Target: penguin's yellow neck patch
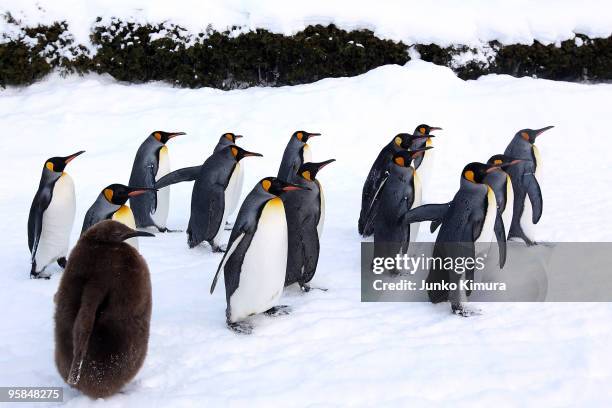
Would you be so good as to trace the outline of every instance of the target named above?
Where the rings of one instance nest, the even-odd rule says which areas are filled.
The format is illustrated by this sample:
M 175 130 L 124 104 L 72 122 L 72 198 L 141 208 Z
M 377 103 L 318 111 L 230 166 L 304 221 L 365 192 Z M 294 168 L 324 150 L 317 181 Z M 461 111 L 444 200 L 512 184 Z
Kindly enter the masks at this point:
M 126 225 L 131 228 L 135 229 L 136 228 L 135 224 L 135 220 L 132 211 L 127 205 L 123 205 L 113 214 L 112 219 L 122 223 Z
M 271 208 L 274 209 L 284 209 L 284 206 L 282 200 L 278 197 L 276 197 L 269 200 L 266 206 Z
M 162 154 L 167 155 L 168 153 L 168 149 L 166 145 L 165 145 L 160 148 L 160 154 Z
M 428 137 L 426 140 L 426 147 L 428 147 L 432 146 L 432 139 Z M 425 151 L 424 154 L 426 153 Z

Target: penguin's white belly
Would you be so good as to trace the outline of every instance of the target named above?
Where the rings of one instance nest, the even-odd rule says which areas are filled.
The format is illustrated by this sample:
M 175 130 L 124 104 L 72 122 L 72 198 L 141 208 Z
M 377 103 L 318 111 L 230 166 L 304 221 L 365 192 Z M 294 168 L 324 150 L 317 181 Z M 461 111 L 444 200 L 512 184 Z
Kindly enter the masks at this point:
M 288 241 L 286 217 L 282 201 L 278 197 L 267 202 L 258 221 L 257 229 L 245 254 L 240 273 L 239 285 L 229 300 L 231 313 L 230 320 L 234 322 L 242 320 L 251 315 L 263 312 L 277 305 L 283 290 L 287 263 Z
M 513 215 L 514 197 L 514 193 L 510 177 L 506 176 L 507 177 L 506 182 L 506 186 L 507 190 L 506 195 L 506 205 L 504 210 L 502 214 L 502 218 L 504 225 L 506 236 L 508 236 L 510 228 Z
M 131 210 L 127 205 L 123 205 L 112 215 L 111 219 L 120 222 L 129 227 L 133 229 L 136 229 L 135 219 Z M 138 243 L 138 239 L 136 237 L 128 239 L 124 242 L 126 242 L 134 247 L 134 248 L 139 249 Z
M 410 209 L 418 207 L 422 204 L 422 189 L 420 175 L 415 170 L 413 173 L 413 178 L 414 190 L 413 192 L 414 196 L 414 200 L 412 205 Z M 416 242 L 418 237 L 418 233 L 420 228 L 420 223 L 414 223 L 410 225 L 410 242 Z
M 303 148 L 303 163 L 313 162 L 312 161 L 312 153 L 310 148 L 308 144 L 305 144 Z
M 320 240 L 321 238 L 324 225 L 325 215 L 325 199 L 322 187 L 322 186 L 317 180 L 318 188 L 319 186 L 320 198 L 320 214 L 319 221 L 317 225 L 317 230 L 319 238 Z
M 427 184 L 431 178 L 433 170 L 435 154 L 434 149 L 424 151 L 423 158 L 419 167 L 418 168 L 419 175 L 421 180 L 421 183 L 427 185 Z M 428 138 L 426 142 L 426 147 L 432 146 L 431 139 Z
M 525 195 L 524 206 L 523 212 L 520 219 L 520 224 L 522 229 L 524 233 L 530 240 L 534 241 L 534 234 L 535 230 L 534 225 L 532 220 L 533 212 L 531 203 L 528 195 Z
M 67 173 L 63 173 L 54 186 L 51 201 L 49 205 L 43 214 L 42 223 L 42 229 L 35 258 L 36 264 L 36 273 L 42 271 L 45 267 L 58 259 L 67 255 L 70 235 L 74 221 L 76 204 L 75 199 L 75 193 L 73 181 Z
M 487 209 L 481 232 L 475 243 L 489 244 L 495 239 L 494 228 L 497 212 L 497 204 L 494 192 L 491 188 L 487 186 Z M 488 252 L 490 245 L 483 245 L 482 248 L 485 252 Z
M 166 227 L 169 210 L 170 190 L 170 185 L 161 189 L 157 193 L 157 204 L 156 211 L 152 214 L 152 218 L 157 226 L 164 228 Z M 169 173 L 170 173 L 170 162 L 167 147 L 163 146 L 160 150 L 159 155 L 158 171 L 156 175 L 156 181 Z
M 227 190 L 226 188 L 228 199 L 227 205 L 228 207 L 228 217 L 234 213 L 238 207 L 242 190 L 244 175 L 244 171 L 239 161 L 236 165 L 228 183 Z

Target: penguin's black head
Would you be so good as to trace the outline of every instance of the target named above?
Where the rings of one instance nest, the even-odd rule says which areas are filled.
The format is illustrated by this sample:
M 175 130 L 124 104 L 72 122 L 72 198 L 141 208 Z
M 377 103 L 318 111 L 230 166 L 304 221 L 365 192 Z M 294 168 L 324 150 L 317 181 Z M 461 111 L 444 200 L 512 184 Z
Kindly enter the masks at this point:
M 112 220 L 105 220 L 97 223 L 87 230 L 80 240 L 92 241 L 108 243 L 119 243 L 134 237 L 154 237 L 155 235 L 148 232 L 135 230 L 119 222 Z
M 310 133 L 305 131 L 299 130 L 301 131 L 297 131 L 291 136 L 294 137 L 301 142 L 306 143 L 310 137 L 319 136 L 322 134 L 318 133 Z
M 111 184 L 104 189 L 102 193 L 108 202 L 117 205 L 124 205 L 130 197 L 134 197 L 143 194 L 148 191 L 156 191 L 156 189 L 152 188 L 131 187 L 120 184 Z
M 424 135 L 417 133 L 413 134 L 405 133 L 400 133 L 395 136 L 393 141 L 395 145 L 401 148 L 405 149 L 409 149 L 414 141 L 421 139 L 425 139 L 429 137 L 434 137 L 433 135 L 427 136 L 429 135 Z
M 425 147 L 420 149 L 408 150 L 403 150 L 398 152 L 394 154 L 393 158 L 393 162 L 397 165 L 401 167 L 409 167 L 414 159 L 415 158 L 423 154 L 427 150 L 428 150 L 434 147 Z
M 279 196 L 285 192 L 289 191 L 302 190 L 310 190 L 306 187 L 303 187 L 295 184 L 289 183 L 275 177 L 268 177 L 261 180 L 260 183 L 263 189 L 267 192 L 276 196 Z
M 516 133 L 515 137 L 520 137 L 531 144 L 535 143 L 536 138 L 544 132 L 554 127 L 555 126 L 548 126 L 543 128 L 534 130 L 532 129 L 523 129 Z
M 236 160 L 237 161 L 239 161 L 245 157 L 253 156 L 258 157 L 263 157 L 263 155 L 259 153 L 251 152 L 245 150 L 240 147 L 235 145 L 230 145 L 229 148 L 232 155 Z
M 433 127 L 426 124 L 421 124 L 415 128 L 414 135 L 419 135 L 417 134 L 429 136 L 431 137 L 430 132 L 437 130 L 442 130 L 442 128 L 440 127 Z
M 47 160 L 45 164 L 45 168 L 50 171 L 57 173 L 63 172 L 67 164 L 75 158 L 86 151 L 80 151 L 65 157 L 53 157 Z
M 315 163 L 309 162 L 301 165 L 298 171 L 298 175 L 306 180 L 310 181 L 314 181 L 319 170 L 331 163 L 335 161 L 335 159 L 331 159 L 326 161 Z
M 502 154 L 499 154 L 491 156 L 487 162 L 487 164 L 494 165 L 503 168 L 520 162 L 522 160 L 518 159 L 515 159 L 506 155 Z
M 222 136 L 222 138 L 224 138 L 230 141 L 232 144 L 236 143 L 236 139 L 244 137 L 241 135 L 237 135 L 233 133 L 229 132 L 228 133 L 224 133 Z
M 491 172 L 499 169 L 499 166 L 488 164 L 481 163 L 477 162 L 472 162 L 465 166 L 462 173 L 462 177 L 470 182 L 477 184 L 482 184 L 487 174 Z
M 158 141 L 164 144 L 168 142 L 171 139 L 177 136 L 184 135 L 187 133 L 183 132 L 172 132 L 156 131 L 151 134 L 152 138 L 153 137 Z

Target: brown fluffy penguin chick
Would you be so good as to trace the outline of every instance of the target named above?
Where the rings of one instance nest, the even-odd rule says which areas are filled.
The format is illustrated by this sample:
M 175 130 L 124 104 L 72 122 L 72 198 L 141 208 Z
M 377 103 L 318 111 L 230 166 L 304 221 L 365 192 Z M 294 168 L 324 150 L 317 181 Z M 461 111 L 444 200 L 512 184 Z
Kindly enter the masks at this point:
M 153 236 L 153 234 L 134 230 L 119 222 L 107 220 L 95 225 L 82 235 L 71 253 L 56 294 L 55 329 L 55 360 L 59 373 L 68 384 L 93 398 L 107 397 L 116 393 L 135 376 L 143 364 L 147 351 L 152 303 L 150 276 L 146 262 L 136 249 L 123 241 L 136 236 Z

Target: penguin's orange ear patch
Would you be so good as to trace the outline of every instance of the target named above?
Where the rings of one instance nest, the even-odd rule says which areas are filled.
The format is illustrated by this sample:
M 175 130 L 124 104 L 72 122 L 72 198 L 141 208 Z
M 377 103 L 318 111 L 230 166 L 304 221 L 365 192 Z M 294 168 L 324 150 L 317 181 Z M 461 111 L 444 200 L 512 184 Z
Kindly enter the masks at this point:
M 236 157 L 237 157 L 238 153 L 238 149 L 234 147 L 232 147 L 231 150 L 233 156 Z
M 303 133 L 302 132 L 298 132 L 296 136 L 298 139 L 298 140 L 302 141 L 303 137 Z
M 46 168 L 51 171 L 54 171 L 54 164 L 51 162 L 46 162 L 45 165 Z
M 234 142 L 234 139 L 232 134 L 231 133 L 227 133 L 226 132 L 225 137 L 232 142 Z
M 418 130 L 422 133 L 425 134 L 426 130 L 425 127 L 422 127 Z
M 307 180 L 312 181 L 311 179 L 311 175 L 310 171 L 307 170 L 307 171 L 302 172 L 302 176 Z
M 498 159 L 496 159 L 495 161 L 494 159 L 494 164 L 497 165 L 501 165 L 503 163 L 502 160 Z
M 474 182 L 474 172 L 470 170 L 469 170 L 464 173 L 464 177 L 469 181 Z
M 271 182 L 271 181 L 266 179 L 262 181 L 262 187 L 263 187 L 265 191 L 269 191 L 269 187 L 270 188 L 272 183 Z
M 404 167 L 405 165 L 405 161 L 403 157 L 395 157 L 394 160 L 395 163 L 400 166 Z
M 402 140 L 400 137 L 395 137 L 394 142 L 397 146 L 401 146 Z
M 106 189 L 104 189 L 103 193 L 107 201 L 111 202 L 114 194 L 112 190 L 108 188 Z
M 161 141 L 161 134 L 159 132 L 155 132 L 154 135 L 155 138 L 159 141 Z
M 522 132 L 521 135 L 524 140 L 529 141 L 529 136 L 527 132 Z

